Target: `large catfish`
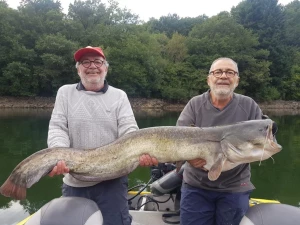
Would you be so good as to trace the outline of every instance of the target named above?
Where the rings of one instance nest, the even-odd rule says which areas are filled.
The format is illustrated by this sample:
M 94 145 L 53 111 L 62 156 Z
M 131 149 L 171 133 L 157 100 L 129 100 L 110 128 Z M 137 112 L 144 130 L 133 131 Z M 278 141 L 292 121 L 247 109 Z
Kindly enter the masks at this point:
M 208 171 L 208 178 L 212 181 L 216 180 L 222 171 L 229 170 L 240 164 L 263 160 L 267 159 L 283 148 L 273 140 L 272 129 L 273 121 L 269 119 L 264 120 L 255 120 L 242 122 L 231 125 L 202 128 L 194 127 L 186 127 L 166 126 L 146 128 L 125 135 L 111 144 L 94 149 L 88 150 L 81 150 L 69 148 L 59 148 L 61 147 L 43 149 L 31 155 L 17 165 L 0 189 L 0 193 L 5 196 L 23 200 L 26 196 L 26 188 L 30 187 L 50 172 L 59 160 L 64 160 L 69 168 L 72 176 L 83 181 L 102 181 L 117 178 L 130 173 L 139 165 L 139 157 L 143 154 L 148 154 L 153 157 L 156 157 L 160 163 L 169 162 L 175 162 L 200 158 L 206 159 L 206 163 L 205 167 Z

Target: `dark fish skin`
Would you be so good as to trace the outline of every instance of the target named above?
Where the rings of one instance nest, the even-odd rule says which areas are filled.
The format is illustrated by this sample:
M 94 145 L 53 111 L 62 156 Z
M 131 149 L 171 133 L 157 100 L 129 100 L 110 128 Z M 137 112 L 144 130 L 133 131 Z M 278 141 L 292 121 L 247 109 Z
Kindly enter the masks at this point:
M 280 151 L 282 147 L 273 141 L 272 130 L 272 121 L 271 119 L 240 122 L 232 125 L 203 128 L 193 127 L 177 127 L 173 126 L 145 128 L 125 135 L 111 144 L 94 149 L 88 150 L 83 150 L 68 148 L 49 148 L 41 150 L 29 156 L 17 165 L 0 189 L 0 193 L 5 196 L 17 199 L 22 199 L 26 198 L 26 188 L 30 188 L 33 184 L 37 182 L 51 171 L 58 161 L 63 160 L 65 161 L 70 170 L 70 174 L 76 178 L 83 181 L 95 181 L 100 182 L 106 180 L 112 179 L 126 175 L 133 171 L 139 164 L 139 157 L 143 154 L 148 154 L 153 157 L 156 157 L 160 163 L 169 162 L 176 162 L 200 158 L 205 159 L 207 163 L 205 167 L 208 171 L 208 176 L 210 180 L 216 180 L 222 171 L 229 170 L 242 163 L 247 163 L 266 159 Z

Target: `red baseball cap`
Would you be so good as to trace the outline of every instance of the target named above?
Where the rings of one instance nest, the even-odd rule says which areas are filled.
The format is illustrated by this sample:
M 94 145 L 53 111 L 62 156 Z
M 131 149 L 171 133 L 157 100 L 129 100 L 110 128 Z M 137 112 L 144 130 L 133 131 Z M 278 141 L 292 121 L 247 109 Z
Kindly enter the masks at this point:
M 74 58 L 77 63 L 82 57 L 84 55 L 88 53 L 93 53 L 97 54 L 101 56 L 105 59 L 106 59 L 105 55 L 104 55 L 103 51 L 100 47 L 96 47 L 88 46 L 84 48 L 82 48 L 78 50 L 74 53 Z

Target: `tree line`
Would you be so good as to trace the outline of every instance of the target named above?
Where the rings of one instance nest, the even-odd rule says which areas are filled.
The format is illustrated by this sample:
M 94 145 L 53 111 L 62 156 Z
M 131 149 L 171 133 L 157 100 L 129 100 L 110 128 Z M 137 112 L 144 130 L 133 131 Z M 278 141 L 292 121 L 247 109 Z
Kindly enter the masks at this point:
M 211 17 L 203 15 L 182 18 L 175 14 L 163 16 L 158 19 L 152 18 L 147 22 L 141 21 L 138 16 L 125 8 L 120 8 L 117 2 L 113 0 L 104 3 L 100 0 L 76 0 L 69 5 L 68 14 L 63 13 L 59 0 L 22 0 L 18 9 L 11 9 L 5 0 L 0 0 L 0 95 L 9 96 L 55 96 L 59 87 L 65 84 L 78 82 L 73 55 L 76 49 L 90 45 L 102 47 L 110 65 L 107 79 L 110 84 L 126 91 L 129 97 L 160 98 L 172 101 L 183 101 L 207 90 L 206 78 L 212 61 L 219 57 L 230 57 L 238 63 L 241 81 L 236 92 L 253 97 L 256 101 L 265 101 L 278 99 L 287 100 L 300 100 L 300 1 L 296 0 L 284 6 L 278 4 L 278 0 L 243 0 L 229 12 L 225 11 Z

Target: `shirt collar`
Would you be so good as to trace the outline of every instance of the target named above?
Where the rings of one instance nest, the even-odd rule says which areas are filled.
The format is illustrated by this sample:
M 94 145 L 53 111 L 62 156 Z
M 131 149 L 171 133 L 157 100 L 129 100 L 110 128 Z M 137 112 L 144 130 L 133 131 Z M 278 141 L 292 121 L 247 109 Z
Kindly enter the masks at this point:
M 103 88 L 102 88 L 99 90 L 94 92 L 101 92 L 106 93 L 106 92 L 108 89 L 108 83 L 105 79 Z M 77 84 L 76 88 L 78 91 L 82 91 L 80 90 L 86 91 L 86 90 L 84 86 L 81 81 Z

